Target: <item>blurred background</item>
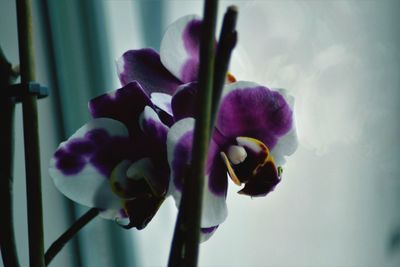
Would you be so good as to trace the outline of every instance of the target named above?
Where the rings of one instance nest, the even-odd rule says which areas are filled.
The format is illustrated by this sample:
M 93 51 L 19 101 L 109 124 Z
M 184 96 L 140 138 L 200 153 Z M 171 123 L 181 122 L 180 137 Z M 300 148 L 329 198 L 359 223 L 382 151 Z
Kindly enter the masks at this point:
M 400 1 L 249 1 L 220 1 L 220 18 L 228 5 L 234 4 L 239 7 L 239 42 L 232 59 L 231 70 L 238 79 L 254 81 L 273 88 L 286 87 L 296 99 L 295 110 L 300 147 L 285 165 L 283 180 L 273 193 L 264 198 L 251 199 L 236 194 L 238 188 L 231 182 L 227 201 L 230 215 L 210 240 L 201 245 L 200 266 L 400 266 L 400 119 L 400 32 L 398 17 Z M 34 0 L 34 22 L 37 81 L 50 87 L 50 97 L 39 102 L 42 171 L 43 175 L 45 244 L 46 248 L 87 208 L 74 204 L 57 191 L 47 173 L 49 160 L 58 145 L 88 120 L 87 101 L 94 96 L 119 87 L 114 60 L 127 50 L 148 47 L 158 49 L 162 35 L 169 23 L 186 14 L 202 14 L 202 1 L 168 1 L 145 0 L 139 1 L 107 0 Z M 55 259 L 50 266 L 70 267 L 139 266 L 166 266 L 177 209 L 170 198 L 163 206 L 147 228 L 141 231 L 121 229 L 113 223 L 96 218 Z M 16 114 L 15 177 L 15 222 L 18 250 L 22 266 L 28 266 L 25 185 L 21 109 L 18 105 Z M 0 4 L 0 45 L 11 63 L 19 63 L 14 0 L 2 0 Z

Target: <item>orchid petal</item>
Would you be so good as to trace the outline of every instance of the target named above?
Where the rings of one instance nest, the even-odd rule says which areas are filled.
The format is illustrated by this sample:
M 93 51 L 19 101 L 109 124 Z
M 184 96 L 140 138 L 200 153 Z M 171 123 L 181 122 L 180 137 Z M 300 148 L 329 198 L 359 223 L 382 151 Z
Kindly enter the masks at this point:
M 182 191 L 183 179 L 189 178 L 188 171 L 190 167 L 192 148 L 194 118 L 187 118 L 181 120 L 174 124 L 168 133 L 167 142 L 168 160 L 171 171 L 171 175 L 169 193 L 173 195 L 177 206 L 179 206 Z M 207 164 L 205 184 L 203 192 L 203 207 L 201 227 L 205 228 L 214 226 L 223 222 L 227 215 L 227 209 L 225 200 L 227 187 L 227 175 L 221 160 L 210 160 L 210 156 L 216 154 L 217 149 L 210 149 L 210 153 L 207 162 L 218 162 L 218 165 Z M 217 156 L 211 156 L 213 159 Z M 215 143 L 213 146 L 216 147 Z
M 165 199 L 154 196 L 147 196 L 139 197 L 125 202 L 125 209 L 129 217 L 130 223 L 122 227 L 129 229 L 134 227 L 140 230 L 145 228 L 147 224 L 151 221 L 154 216 Z
M 292 110 L 286 100 L 280 93 L 254 83 L 248 82 L 237 82 L 225 86 L 224 93 L 221 102 L 216 124 L 217 131 L 228 140 L 233 140 L 238 136 L 246 136 L 255 138 L 263 142 L 268 148 L 272 149 L 276 144 L 279 138 L 285 135 L 292 127 Z
M 111 175 L 110 183 L 113 190 L 120 198 L 127 200 L 146 195 L 153 195 L 161 197 L 165 195 L 167 188 L 163 186 L 160 182 L 156 168 L 150 158 L 143 158 L 134 162 L 127 160 L 120 162 L 114 169 Z
M 295 117 L 293 113 L 292 124 L 292 128 L 285 135 L 280 138 L 275 146 L 271 151 L 271 153 L 277 165 L 280 166 L 284 165 L 286 161 L 284 156 L 289 156 L 293 154 L 296 150 L 298 146 L 298 140 L 295 121 Z M 282 95 L 293 110 L 295 101 L 293 96 L 289 94 L 286 89 L 278 88 L 280 89 L 273 89 L 278 91 Z
M 159 117 L 162 122 L 167 125 L 170 126 L 174 123 L 174 120 L 171 105 L 171 100 L 172 96 L 164 93 L 152 93 L 151 96 L 151 100 L 153 104 L 157 107 L 156 110 Z
M 50 162 L 49 172 L 57 188 L 65 195 L 72 200 L 88 207 L 95 207 L 103 209 L 117 209 L 121 207 L 120 199 L 112 192 L 108 179 L 112 169 L 121 161 L 123 157 L 127 156 L 126 151 L 130 149 L 130 145 L 128 137 L 128 131 L 124 125 L 118 121 L 106 118 L 101 118 L 92 120 L 83 126 L 65 142 L 61 143 Z M 123 146 L 125 150 L 121 149 Z
M 149 141 L 146 146 L 146 149 L 152 159 L 153 163 L 156 167 L 156 174 L 153 176 L 157 177 L 159 185 L 166 190 L 168 186 L 169 180 L 169 168 L 167 160 L 166 162 L 167 154 L 166 142 L 167 140 L 167 133 L 169 129 L 160 119 L 156 112 L 150 107 L 146 107 L 140 117 L 140 122 L 141 128 L 144 134 Z
M 122 223 L 126 221 L 127 219 L 127 215 L 125 211 L 126 210 L 122 208 L 120 209 L 116 209 L 100 210 L 99 215 L 101 218 L 115 221 L 119 223 Z
M 122 57 L 117 62 L 117 70 L 122 85 L 124 86 L 136 80 L 141 85 L 147 94 L 158 92 L 166 93 L 172 95 L 180 83 L 180 81 L 173 76 L 161 63 L 159 54 L 153 49 L 142 49 L 138 50 L 130 50 L 124 53 Z
M 173 114 L 176 121 L 185 118 L 190 117 L 194 117 L 195 113 L 195 106 L 197 94 L 197 88 L 198 82 L 191 82 L 193 83 L 188 83 L 180 86 L 175 93 L 172 98 L 171 103 Z
M 140 126 L 142 130 L 145 134 L 149 136 L 152 141 L 153 142 L 157 142 L 160 144 L 165 144 L 167 137 L 167 133 L 169 128 L 162 122 L 157 114 L 153 109 L 148 106 L 146 106 L 143 112 L 140 116 L 139 120 Z
M 204 242 L 208 240 L 215 232 L 219 226 L 220 225 L 215 225 L 217 226 L 214 226 L 206 228 L 201 228 L 200 231 L 200 242 Z
M 168 94 L 162 93 L 152 93 L 151 95 L 151 99 L 152 103 L 165 112 L 172 116 L 173 112 L 172 114 L 171 102 L 172 96 Z
M 167 189 L 159 183 L 158 173 L 150 158 L 143 158 L 132 163 L 131 161 L 125 160 L 116 166 L 112 173 L 110 182 L 114 192 L 116 194 L 123 200 L 124 212 L 129 219 L 129 223 L 120 226 L 126 228 L 130 228 L 134 227 L 138 229 L 144 228 L 154 215 L 163 201 Z
M 196 15 L 188 15 L 190 16 L 185 16 L 179 19 L 169 26 L 161 42 L 160 53 L 161 61 L 166 68 L 174 75 L 184 83 L 196 81 L 198 76 L 199 60 L 199 52 L 201 28 L 201 21 Z
M 296 150 L 298 146 L 298 139 L 295 125 L 293 123 L 293 126 L 290 131 L 279 139 L 275 146 L 271 151 L 271 155 L 272 155 L 277 165 L 280 166 L 284 165 L 286 161 L 284 157 L 292 155 Z
M 148 95 L 143 90 L 139 83 L 135 82 L 132 82 L 121 88 L 106 94 L 104 94 L 93 99 L 89 103 L 89 110 L 94 118 L 105 117 L 117 120 L 125 124 L 128 128 L 131 136 L 135 136 L 139 135 L 139 130 L 138 119 L 145 106 L 153 106 Z

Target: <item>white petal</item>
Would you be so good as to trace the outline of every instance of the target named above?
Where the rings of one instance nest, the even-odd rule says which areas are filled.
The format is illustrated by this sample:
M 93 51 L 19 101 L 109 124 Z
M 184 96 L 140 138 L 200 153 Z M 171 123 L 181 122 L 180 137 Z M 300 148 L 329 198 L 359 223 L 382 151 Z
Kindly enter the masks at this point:
M 290 95 L 288 90 L 281 88 L 272 89 L 278 91 L 285 99 L 293 111 L 292 126 L 291 130 L 278 140 L 278 141 L 271 153 L 274 159 L 277 166 L 281 166 L 285 164 L 286 160 L 285 161 L 285 156 L 289 156 L 293 154 L 296 150 L 298 146 L 298 138 L 297 134 L 295 118 L 294 109 L 295 100 L 294 96 Z
M 199 41 L 195 38 L 198 34 L 188 35 L 188 29 L 195 21 L 199 21 L 198 17 L 194 15 L 188 15 L 179 19 L 170 25 L 165 33 L 161 43 L 160 54 L 162 64 L 176 77 L 185 83 L 193 81 L 198 79 L 190 79 L 188 75 L 184 72 L 188 70 L 188 62 L 191 61 L 195 64 L 199 58 L 199 50 L 196 45 Z M 191 65 L 192 68 L 197 66 Z
M 124 224 L 128 223 L 129 221 L 127 218 L 123 209 L 108 209 L 110 210 L 106 210 L 100 211 L 99 216 L 104 219 L 113 220 L 119 223 Z
M 216 231 L 218 228 L 218 224 L 217 226 L 209 228 L 202 228 L 200 232 L 200 242 L 204 242 L 208 240 Z
M 223 89 L 223 93 L 221 99 L 226 95 L 230 93 L 230 92 L 234 90 L 248 88 L 252 88 L 261 86 L 261 85 L 254 82 L 248 81 L 239 81 L 228 84 L 225 84 L 224 88 Z
M 151 96 L 151 101 L 159 108 L 166 112 L 170 115 L 172 116 L 173 115 L 172 112 L 171 104 L 172 96 L 168 94 L 162 93 L 152 93 Z
M 228 213 L 227 208 L 225 196 L 219 196 L 214 194 L 209 190 L 208 185 L 208 175 L 205 181 L 205 186 L 203 192 L 203 197 L 202 208 L 203 206 L 202 214 L 201 227 L 204 228 L 210 227 L 221 224 L 226 218 Z M 223 179 L 228 179 L 227 174 Z
M 292 109 L 293 109 L 295 101 L 294 96 L 290 95 L 288 90 L 283 88 L 273 88 L 273 90 L 277 91 L 284 97 L 286 101 Z
M 63 194 L 72 200 L 88 207 L 94 207 L 102 209 L 119 209 L 122 205 L 119 198 L 112 192 L 109 182 L 109 177 L 107 177 L 89 162 L 85 162 L 76 172 L 67 173 L 58 163 L 60 159 L 56 152 L 54 157 L 51 160 L 49 170 L 50 175 L 53 179 L 56 186 Z M 65 142 L 61 143 L 57 151 L 61 154 L 60 152 L 67 151 L 68 154 L 71 149 L 71 145 L 77 140 L 85 140 L 84 137 L 90 132 L 100 129 L 104 131 L 110 136 L 115 137 L 115 136 L 126 137 L 128 136 L 128 132 L 125 126 L 118 121 L 106 118 L 100 118 L 98 119 L 94 119 L 83 126 Z
M 280 138 L 275 146 L 271 152 L 272 157 L 273 157 L 276 164 L 276 166 L 281 166 L 285 164 L 286 160 L 285 161 L 285 156 L 289 156 L 295 152 L 298 146 L 298 139 L 295 124 L 295 119 L 293 116 L 293 124 L 292 128 L 287 134 Z

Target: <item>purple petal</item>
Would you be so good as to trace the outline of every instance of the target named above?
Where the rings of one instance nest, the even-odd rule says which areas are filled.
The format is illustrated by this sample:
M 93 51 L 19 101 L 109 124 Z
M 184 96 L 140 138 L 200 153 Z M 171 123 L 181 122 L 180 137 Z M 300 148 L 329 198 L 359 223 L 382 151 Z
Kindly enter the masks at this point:
M 137 81 L 149 95 L 154 92 L 160 92 L 172 95 L 181 82 L 172 75 L 161 63 L 159 54 L 153 49 L 142 49 L 138 50 L 130 50 L 124 53 L 122 57 L 118 60 L 117 64 L 119 77 L 122 85 L 126 85 L 131 82 Z
M 162 63 L 167 69 L 184 83 L 196 81 L 198 76 L 199 58 L 199 49 L 201 30 L 201 20 L 195 16 L 190 15 L 181 18 L 170 25 L 165 34 L 161 43 L 160 54 Z
M 153 106 L 148 95 L 143 90 L 141 86 L 136 81 L 128 84 L 120 89 L 111 92 L 92 99 L 89 103 L 89 110 L 94 119 L 95 118 L 105 117 L 117 120 L 125 124 L 129 130 L 131 136 L 139 136 L 139 128 L 138 119 L 145 106 Z
M 190 117 L 194 117 L 195 113 L 196 100 L 197 94 L 197 82 L 194 82 L 182 85 L 177 89 L 175 94 L 173 95 L 171 103 L 172 109 L 173 114 L 176 121 L 184 118 Z
M 154 164 L 157 168 L 156 169 L 158 181 L 161 185 L 161 187 L 167 188 L 169 181 L 169 174 L 170 176 L 169 168 L 167 160 L 167 149 L 166 147 L 167 135 L 169 128 L 162 122 L 157 114 L 154 110 L 149 107 L 146 107 L 141 116 L 140 123 L 145 136 L 148 141 L 145 149 L 149 154 Z
M 192 178 L 189 174 L 191 160 L 194 120 L 193 118 L 187 118 L 179 121 L 173 125 L 168 134 L 167 140 L 168 160 L 171 171 L 171 176 L 169 193 L 173 195 L 177 205 L 179 205 L 183 180 Z M 201 225 L 204 228 L 214 226 L 223 222 L 227 215 L 227 211 L 225 199 L 227 187 L 227 175 L 223 168 L 213 169 L 217 166 L 218 167 L 221 165 L 207 164 L 205 181 L 206 185 L 203 191 L 203 209 Z M 210 155 L 214 155 L 218 151 L 214 143 L 213 148 Z M 216 162 L 222 162 L 220 159 L 214 156 Z M 209 157 L 208 162 L 213 162 Z
M 134 149 L 130 150 L 131 145 L 129 140 L 127 128 L 121 122 L 106 118 L 100 118 L 89 122 L 82 127 L 65 142 L 61 143 L 50 162 L 49 172 L 57 188 L 65 195 L 71 199 L 86 206 L 107 209 L 117 209 L 121 207 L 120 201 L 113 193 L 109 185 L 108 179 L 112 168 L 124 157 L 129 158 L 132 151 L 139 151 Z M 122 150 L 117 144 L 122 142 L 127 151 Z M 98 161 L 97 158 L 103 158 L 105 161 Z
M 211 139 L 208 153 L 207 164 L 206 174 L 208 175 L 208 187 L 211 192 L 216 195 L 225 198 L 227 193 L 228 184 L 226 167 L 223 161 L 220 156 L 220 149 L 215 142 Z
M 156 112 L 151 108 L 148 106 L 146 106 L 143 112 L 140 117 L 140 122 L 141 128 L 143 131 L 151 140 L 160 144 L 166 144 L 167 133 L 169 129 L 164 123 L 162 123 Z
M 139 157 L 137 154 L 140 150 L 138 146 L 133 143 L 129 137 L 113 136 L 109 136 L 100 142 L 94 142 L 88 137 L 94 133 L 92 132 L 102 131 L 106 133 L 104 130 L 94 129 L 96 130 L 89 131 L 87 136 L 71 139 L 56 151 L 54 156 L 55 162 L 55 167 L 66 176 L 78 175 L 87 164 L 91 165 L 100 173 L 106 177 L 108 177 L 115 166 L 123 159 L 135 159 Z M 82 154 L 79 148 L 77 151 L 77 144 L 82 147 L 91 147 L 91 150 L 86 150 Z
M 280 137 L 286 134 L 292 128 L 292 110 L 284 98 L 279 92 L 273 91 L 265 87 L 246 82 L 239 82 L 226 86 L 226 92 L 222 99 L 218 115 L 216 127 L 221 134 L 228 139 L 232 140 L 238 136 L 246 136 L 255 138 L 261 140 L 268 148 L 272 149 L 275 145 Z
M 105 141 L 106 142 L 96 144 L 96 149 L 88 160 L 88 163 L 92 164 L 97 170 L 106 176 L 109 177 L 112 171 L 117 164 L 121 161 L 126 159 L 134 160 L 141 157 L 140 153 L 142 153 L 140 145 L 133 142 L 130 138 L 124 137 L 112 137 Z
M 189 175 L 189 166 L 191 157 L 191 153 L 193 140 L 193 131 L 189 131 L 184 134 L 176 145 L 174 150 L 174 154 L 171 168 L 174 170 L 173 182 L 176 188 L 180 191 L 182 191 L 184 178 Z

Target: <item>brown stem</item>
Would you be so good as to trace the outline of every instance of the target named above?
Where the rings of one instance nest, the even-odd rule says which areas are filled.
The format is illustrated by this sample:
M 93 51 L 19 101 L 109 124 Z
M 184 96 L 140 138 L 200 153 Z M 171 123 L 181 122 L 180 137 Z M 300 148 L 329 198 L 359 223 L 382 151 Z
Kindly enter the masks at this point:
M 99 213 L 98 209 L 94 208 L 92 208 L 83 215 L 66 231 L 55 241 L 53 243 L 46 252 L 45 255 L 45 263 L 46 267 L 52 260 L 61 250 L 69 240 L 70 240 L 86 225 L 96 217 Z

